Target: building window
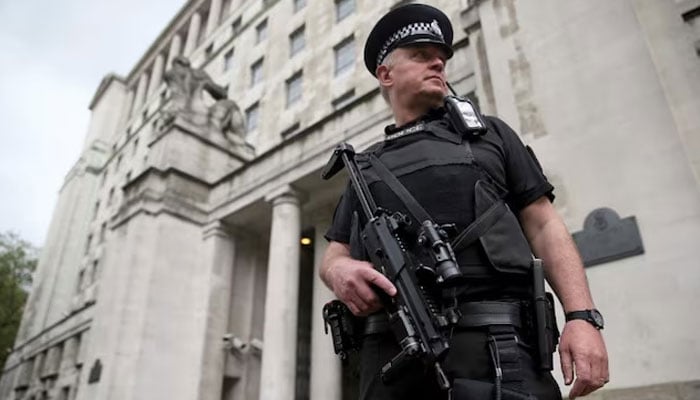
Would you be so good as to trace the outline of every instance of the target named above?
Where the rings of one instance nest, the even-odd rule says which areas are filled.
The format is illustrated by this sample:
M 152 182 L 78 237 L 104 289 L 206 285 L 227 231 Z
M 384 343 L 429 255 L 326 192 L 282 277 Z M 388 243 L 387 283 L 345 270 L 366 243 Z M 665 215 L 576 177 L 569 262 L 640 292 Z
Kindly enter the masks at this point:
M 233 64 L 233 60 L 234 50 L 233 48 L 231 49 L 225 53 L 224 57 L 224 61 L 223 69 L 224 71 L 228 71 L 232 66 Z
M 231 26 L 232 28 L 232 34 L 235 35 L 241 30 L 242 22 L 242 18 L 243 17 L 239 16 L 233 22 Z
M 77 292 L 83 291 L 82 290 L 84 282 L 85 274 L 85 270 L 80 270 L 78 278 L 77 287 Z
M 286 103 L 287 107 L 297 102 L 302 96 L 302 73 L 303 72 L 299 71 L 286 81 L 286 94 L 287 92 Z
M 305 26 L 303 25 L 294 31 L 290 36 L 290 58 L 300 51 L 305 47 Z
M 355 0 L 335 0 L 336 16 L 336 23 L 342 20 L 353 12 L 355 8 Z
M 353 68 L 355 60 L 355 50 L 354 37 L 350 36 L 334 47 L 335 61 L 335 77 Z
M 126 180 L 127 184 L 131 179 L 132 173 L 130 170 L 129 172 L 127 172 L 126 176 Z
M 263 58 L 261 58 L 253 64 L 251 66 L 251 87 L 255 86 L 257 84 L 262 81 L 263 77 L 263 73 L 262 69 L 263 65 Z
M 106 234 L 106 222 L 104 222 L 101 224 L 99 236 L 99 241 L 100 243 L 104 242 Z
M 95 219 L 98 214 L 100 207 L 100 202 L 98 201 L 96 201 L 94 208 L 93 216 L 93 220 Z
M 295 13 L 305 7 L 306 3 L 306 0 L 293 0 L 294 10 Z
M 90 281 L 93 282 L 95 282 L 96 281 L 98 277 L 99 267 L 99 260 L 94 260 L 92 264 L 91 275 Z
M 92 242 L 92 238 L 93 238 L 92 234 L 89 234 L 87 238 L 84 254 L 88 254 L 91 247 Z
M 259 103 L 255 103 L 246 110 L 246 130 L 248 133 L 256 130 L 258 124 L 259 112 Z
M 120 154 L 117 158 L 115 166 L 115 172 L 118 171 L 120 167 L 122 162 L 123 156 Z
M 132 151 L 132 155 L 136 154 L 138 148 L 139 140 L 137 137 L 134 141 Z
M 205 48 L 205 57 L 207 60 L 212 56 L 213 52 L 213 43 L 211 44 Z
M 256 26 L 256 44 L 261 42 L 267 38 L 267 18 L 260 23 Z

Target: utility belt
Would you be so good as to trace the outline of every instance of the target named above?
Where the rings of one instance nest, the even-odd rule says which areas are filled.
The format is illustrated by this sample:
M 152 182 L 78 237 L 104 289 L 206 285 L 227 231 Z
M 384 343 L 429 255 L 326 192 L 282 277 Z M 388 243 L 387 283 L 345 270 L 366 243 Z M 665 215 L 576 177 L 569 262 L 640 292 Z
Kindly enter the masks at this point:
M 549 293 L 537 295 L 536 293 L 533 300 L 515 301 L 472 301 L 460 303 L 456 308 L 461 316 L 450 329 L 483 329 L 489 336 L 490 345 L 494 361 L 512 359 L 517 349 L 518 341 L 523 341 L 537 351 L 539 369 L 548 371 L 552 369 L 552 357 L 558 343 L 558 330 L 555 318 L 553 296 Z M 353 316 L 347 307 L 337 299 L 328 303 L 324 308 L 324 318 L 331 331 L 335 351 L 344 361 L 350 352 L 358 350 L 365 335 L 388 333 L 391 329 L 387 315 L 383 311 L 361 319 Z
M 558 342 L 558 333 L 554 311 L 553 297 L 547 293 L 547 305 L 548 311 L 540 328 L 540 323 L 537 319 L 533 301 L 512 302 L 508 301 L 489 301 L 467 302 L 461 304 L 457 307 L 461 315 L 454 327 L 461 329 L 483 328 L 488 332 L 513 332 L 519 338 L 532 347 L 537 348 L 541 369 L 551 370 L 552 356 Z M 364 327 L 357 331 L 364 335 L 386 333 L 391 329 L 385 313 L 377 313 L 367 317 L 364 323 Z M 539 349 L 539 337 L 540 334 L 545 334 L 544 349 Z
M 469 302 L 461 304 L 457 307 L 462 314 L 455 326 L 459 328 L 468 328 L 483 327 L 493 325 L 509 325 L 519 330 L 526 326 L 531 325 L 528 321 L 524 320 L 522 313 L 523 307 L 518 303 L 491 301 L 485 301 L 481 302 Z M 386 314 L 381 312 L 367 316 L 362 331 L 362 335 L 367 335 L 384 333 L 390 331 L 390 325 Z

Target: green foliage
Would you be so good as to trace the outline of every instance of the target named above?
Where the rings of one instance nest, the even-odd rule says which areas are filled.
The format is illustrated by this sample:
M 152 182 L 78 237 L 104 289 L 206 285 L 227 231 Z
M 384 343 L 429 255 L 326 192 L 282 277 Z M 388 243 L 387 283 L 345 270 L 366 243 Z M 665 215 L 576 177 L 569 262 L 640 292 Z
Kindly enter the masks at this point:
M 23 307 L 27 299 L 28 293 L 32 280 L 32 274 L 36 268 L 38 255 L 37 249 L 29 243 L 19 238 L 17 234 L 10 232 L 0 234 L 0 367 L 4 366 L 7 357 L 14 343 L 15 337 L 21 321 Z

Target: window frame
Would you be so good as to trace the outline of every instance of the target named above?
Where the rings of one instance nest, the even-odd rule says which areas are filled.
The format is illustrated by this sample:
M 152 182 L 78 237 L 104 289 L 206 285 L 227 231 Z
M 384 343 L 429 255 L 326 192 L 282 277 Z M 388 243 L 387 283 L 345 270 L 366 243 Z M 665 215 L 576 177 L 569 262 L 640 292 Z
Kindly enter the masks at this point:
M 289 58 L 293 57 L 300 52 L 306 47 L 305 34 L 305 24 L 303 24 L 293 31 L 289 36 L 289 54 L 290 54 Z M 295 43 L 298 45 L 295 48 Z M 299 40 L 301 43 L 299 46 Z
M 356 5 L 355 0 L 335 0 L 335 11 L 336 23 L 340 22 L 356 11 Z M 345 12 L 342 15 L 341 12 Z M 345 6 L 345 8 L 342 7 Z
M 246 134 L 257 131 L 259 123 L 260 105 L 259 101 L 254 103 L 245 110 L 245 114 L 246 120 L 245 122 Z M 256 121 L 255 122 L 254 126 L 251 127 L 251 115 L 256 116 L 252 120 Z
M 256 42 L 254 43 L 258 44 L 262 42 L 267 39 L 268 35 L 268 22 L 267 18 L 266 18 L 261 21 L 261 22 L 257 24 L 255 28 L 256 32 Z
M 300 71 L 295 72 L 292 76 L 285 81 L 286 91 L 286 109 L 292 106 L 301 100 L 303 96 L 303 70 L 298 70 Z
M 235 52 L 234 53 L 235 48 L 231 47 L 233 48 L 230 49 L 224 54 L 223 59 L 223 72 L 226 72 L 230 70 L 233 66 L 233 59 Z
M 256 86 L 263 81 L 264 77 L 263 76 L 263 69 L 264 57 L 261 57 L 253 63 L 250 67 L 250 86 L 251 88 Z
M 333 47 L 334 53 L 334 76 L 337 77 L 343 75 L 348 72 L 354 70 L 355 62 L 355 54 L 356 50 L 355 41 L 354 35 L 350 35 L 342 40 L 337 44 Z M 344 64 L 339 64 L 341 52 L 348 48 L 353 52 L 349 56 L 345 55 Z

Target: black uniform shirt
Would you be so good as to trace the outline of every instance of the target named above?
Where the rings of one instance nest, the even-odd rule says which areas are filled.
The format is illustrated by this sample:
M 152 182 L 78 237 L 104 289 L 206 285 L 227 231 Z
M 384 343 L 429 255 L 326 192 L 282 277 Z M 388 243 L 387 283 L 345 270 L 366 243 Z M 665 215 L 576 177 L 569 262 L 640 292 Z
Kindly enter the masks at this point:
M 507 189 L 508 193 L 505 199 L 510 208 L 516 213 L 542 196 L 547 196 L 553 201 L 553 187 L 546 179 L 539 165 L 511 128 L 498 118 L 484 117 L 491 129 L 483 136 L 470 143 L 476 161 L 488 174 L 491 178 Z M 465 229 L 475 218 L 473 208 L 473 181 L 462 182 L 460 174 L 462 166 L 445 165 L 427 168 L 402 176 L 400 180 L 437 223 L 456 223 L 458 230 Z M 348 185 L 336 208 L 331 226 L 324 236 L 328 240 L 349 244 L 350 238 L 352 212 L 357 211 L 362 215 L 361 209 L 354 190 Z M 436 139 L 430 132 L 420 132 L 385 142 L 384 146 L 376 153 L 379 157 L 382 152 L 391 150 L 393 146 L 400 146 L 409 141 Z M 378 205 L 393 211 L 401 210 L 403 206 L 398 200 L 382 203 L 378 201 Z M 381 182 L 370 187 L 375 197 L 385 196 L 386 186 Z

